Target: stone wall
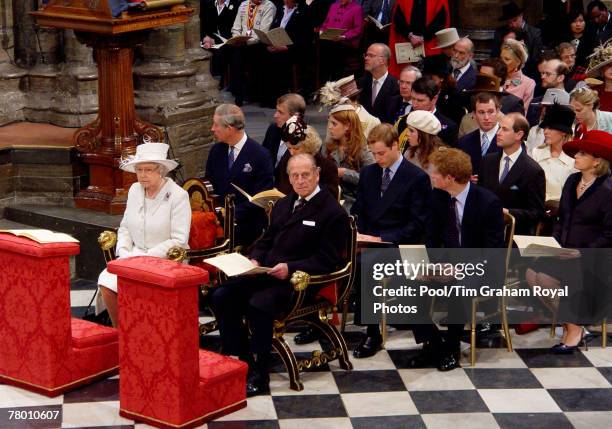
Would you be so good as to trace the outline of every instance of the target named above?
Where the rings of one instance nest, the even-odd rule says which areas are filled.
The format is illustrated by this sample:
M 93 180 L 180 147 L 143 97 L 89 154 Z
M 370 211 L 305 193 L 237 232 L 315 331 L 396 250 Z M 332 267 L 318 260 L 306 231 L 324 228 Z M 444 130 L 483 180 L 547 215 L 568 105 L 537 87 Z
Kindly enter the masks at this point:
M 91 48 L 80 44 L 72 31 L 37 28 L 28 13 L 36 7 L 36 2 L 19 0 L 0 0 L 0 34 L 4 49 L 0 53 L 0 125 L 18 121 L 43 122 L 65 127 L 80 127 L 94 120 L 97 114 L 97 72 Z M 217 95 L 216 83 L 209 73 L 210 55 L 199 48 L 199 0 L 187 0 L 186 4 L 197 9 L 187 24 L 153 30 L 145 44 L 136 51 L 134 70 L 136 109 L 141 118 L 165 129 L 174 156 L 180 159 L 183 165 L 181 175 L 185 178 L 203 173 L 205 159 L 211 140 L 210 125 Z

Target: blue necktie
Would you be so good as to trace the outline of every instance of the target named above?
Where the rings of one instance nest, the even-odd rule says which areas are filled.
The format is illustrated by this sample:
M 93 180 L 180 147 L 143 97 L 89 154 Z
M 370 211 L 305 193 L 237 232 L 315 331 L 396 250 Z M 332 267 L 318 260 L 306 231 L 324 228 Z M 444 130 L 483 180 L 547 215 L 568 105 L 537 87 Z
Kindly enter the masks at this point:
M 482 156 L 486 155 L 491 143 L 486 133 L 483 133 L 482 137 L 481 152 Z
M 230 149 L 228 156 L 228 170 L 232 171 L 231 170 L 232 168 L 235 160 L 234 151 L 234 147 L 233 145 Z
M 391 181 L 391 174 L 390 176 L 391 171 L 390 168 L 386 168 L 383 175 L 381 183 L 381 197 L 386 191 Z
M 382 9 L 381 24 L 385 25 L 389 23 L 390 21 L 390 13 L 389 0 L 383 0 Z
M 500 184 L 502 183 L 508 174 L 509 172 L 510 166 L 510 162 L 511 158 L 508 156 L 507 155 L 504 159 L 505 161 L 505 165 L 499 180 Z

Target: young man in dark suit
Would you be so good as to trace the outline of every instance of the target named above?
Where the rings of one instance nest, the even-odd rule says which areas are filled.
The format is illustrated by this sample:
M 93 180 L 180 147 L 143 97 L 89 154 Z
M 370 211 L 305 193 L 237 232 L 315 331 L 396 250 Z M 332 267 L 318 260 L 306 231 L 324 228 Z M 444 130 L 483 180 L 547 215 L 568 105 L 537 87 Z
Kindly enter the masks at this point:
M 393 123 L 397 112 L 401 104 L 401 99 L 398 82 L 396 78 L 388 73 L 388 66 L 391 55 L 389 47 L 382 43 L 374 43 L 368 47 L 366 54 L 364 56 L 366 75 L 357 81 L 357 85 L 362 91 L 359 97 L 359 103 L 371 114 L 386 123 Z
M 281 130 L 286 121 L 294 115 L 297 114 L 304 116 L 306 108 L 306 104 L 304 99 L 301 95 L 293 93 L 289 93 L 283 95 L 276 100 L 276 110 L 274 114 L 274 123 L 270 124 L 266 132 L 262 145 L 265 148 L 269 151 L 274 165 L 275 173 L 278 166 L 282 164 L 281 160 L 286 157 L 290 156 L 284 143 L 281 138 Z
M 453 147 L 457 144 L 458 127 L 456 123 L 449 118 L 445 116 L 435 107 L 441 90 L 434 80 L 428 77 L 424 77 L 414 82 L 412 89 L 412 104 L 413 110 L 424 110 L 433 113 L 441 123 L 442 129 L 438 135 L 446 145 Z M 400 120 L 400 124 L 405 121 Z
M 480 163 L 483 156 L 488 154 L 497 152 L 501 150 L 497 145 L 496 135 L 499 128 L 498 120 L 500 104 L 498 96 L 490 92 L 482 92 L 474 95 L 474 106 L 473 110 L 478 129 L 461 137 L 458 141 L 457 148 L 462 150 L 470 156 L 474 175 L 479 175 Z
M 497 144 L 503 151 L 486 155 L 481 161 L 479 178 L 478 183 L 495 193 L 500 199 L 504 207 L 504 212 L 508 212 L 516 218 L 516 234 L 533 235 L 538 223 L 545 213 L 545 174 L 542 168 L 532 159 L 528 155 L 523 146 L 529 131 L 529 125 L 525 117 L 516 113 L 507 114 L 501 121 L 497 135 Z
M 247 136 L 244 130 L 245 121 L 243 112 L 238 106 L 230 104 L 221 104 L 216 108 L 213 118 L 212 130 L 215 138 L 218 142 L 211 148 L 208 157 L 205 176 L 211 183 L 216 194 L 223 198 L 228 194 L 232 193 L 236 195 L 236 244 L 250 245 L 260 235 L 267 224 L 266 214 L 264 210 L 249 202 L 232 184 L 237 185 L 251 196 L 273 187 L 273 167 L 269 152 L 258 143 Z
M 249 255 L 254 264 L 272 268 L 267 274 L 237 277 L 213 290 L 211 298 L 213 308 L 219 324 L 223 353 L 236 356 L 250 364 L 250 373 L 247 383 L 247 396 L 269 393 L 269 380 L 268 367 L 272 345 L 273 321 L 281 313 L 287 309 L 293 289 L 288 281 L 297 269 L 312 274 L 322 274 L 335 271 L 341 265 L 349 231 L 348 215 L 328 191 L 319 187 L 319 171 L 312 155 L 299 154 L 289 159 L 288 172 L 294 192 L 278 201 L 272 210 L 270 226 Z M 242 321 L 246 318 L 251 334 L 250 348 L 246 327 Z
M 361 170 L 356 200 L 351 209 L 351 213 L 357 216 L 358 240 L 364 242 L 389 242 L 396 246 L 400 244 L 413 244 L 422 243 L 426 219 L 426 203 L 432 188 L 426 173 L 406 160 L 399 151 L 397 131 L 389 124 L 380 124 L 371 131 L 368 139 L 369 147 L 377 163 L 365 167 Z M 354 351 L 355 358 L 363 358 L 373 356 L 381 347 L 382 339 L 378 325 L 368 325 L 366 336 Z M 361 293 L 357 290 L 357 306 L 356 323 L 360 322 Z
M 428 204 L 429 208 L 427 223 L 426 246 L 431 249 L 441 248 L 456 249 L 487 249 L 504 247 L 504 223 L 501 201 L 491 192 L 470 182 L 472 166 L 468 155 L 458 149 L 446 148 L 432 153 L 430 157 L 429 174 L 434 189 Z M 447 371 L 459 367 L 460 338 L 465 324 L 449 324 L 447 335 L 443 337 L 435 324 L 411 325 L 417 343 L 424 343 L 423 352 L 409 362 L 409 366 L 416 367 L 433 364 L 441 371 Z M 466 320 L 467 310 L 459 303 L 449 307 L 449 320 Z M 494 257 L 490 253 L 481 257 L 490 260 Z M 465 258 L 464 254 L 456 254 L 460 259 Z M 489 280 L 498 280 L 496 276 Z M 470 257 L 475 256 L 471 251 Z

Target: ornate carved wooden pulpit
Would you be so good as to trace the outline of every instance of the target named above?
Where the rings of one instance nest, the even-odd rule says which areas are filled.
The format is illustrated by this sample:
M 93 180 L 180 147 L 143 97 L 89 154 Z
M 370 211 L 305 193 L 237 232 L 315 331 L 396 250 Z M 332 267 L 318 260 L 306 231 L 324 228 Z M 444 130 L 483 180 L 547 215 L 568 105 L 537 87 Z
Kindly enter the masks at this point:
M 119 165 L 121 158 L 135 153 L 135 147 L 147 136 L 153 141 L 163 141 L 163 133 L 160 128 L 142 121 L 136 116 L 132 71 L 134 47 L 144 42 L 150 29 L 186 22 L 193 9 L 185 7 L 182 0 L 148 0 L 142 9 L 135 9 L 124 12 L 117 18 L 113 18 L 109 0 L 51 0 L 43 9 L 32 13 L 40 26 L 74 30 L 79 40 L 93 48 L 98 67 L 98 86 L 99 108 L 98 119 L 74 132 L 73 141 L 83 160 L 89 166 L 90 186 L 79 192 L 75 199 L 76 206 L 119 214 L 124 211 L 129 186 L 136 180 L 135 175 L 121 171 Z

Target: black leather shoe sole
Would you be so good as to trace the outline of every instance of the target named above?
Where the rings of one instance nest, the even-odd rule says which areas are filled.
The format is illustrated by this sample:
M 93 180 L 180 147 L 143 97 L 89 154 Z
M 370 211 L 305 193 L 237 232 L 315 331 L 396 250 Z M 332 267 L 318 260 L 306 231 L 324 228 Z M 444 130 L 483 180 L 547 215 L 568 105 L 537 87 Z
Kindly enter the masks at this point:
M 320 338 L 318 331 L 312 328 L 308 328 L 298 333 L 294 338 L 294 343 L 298 345 L 302 345 L 309 344 L 316 341 Z
M 353 356 L 359 359 L 363 358 L 367 358 L 375 355 L 382 347 L 382 339 L 376 339 L 372 337 L 368 337 L 358 345 L 353 352 Z

